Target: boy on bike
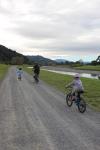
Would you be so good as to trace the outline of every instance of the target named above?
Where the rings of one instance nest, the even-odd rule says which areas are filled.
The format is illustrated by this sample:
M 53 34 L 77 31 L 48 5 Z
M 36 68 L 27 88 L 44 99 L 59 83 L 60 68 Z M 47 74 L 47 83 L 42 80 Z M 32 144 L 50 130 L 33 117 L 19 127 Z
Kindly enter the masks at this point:
M 80 75 L 79 74 L 75 74 L 74 79 L 72 82 L 65 86 L 66 88 L 71 87 L 72 89 L 72 97 L 73 95 L 72 100 L 75 99 L 75 96 L 79 97 L 77 98 L 80 99 L 80 93 L 83 93 L 84 92 L 84 88 L 81 80 L 80 79 Z

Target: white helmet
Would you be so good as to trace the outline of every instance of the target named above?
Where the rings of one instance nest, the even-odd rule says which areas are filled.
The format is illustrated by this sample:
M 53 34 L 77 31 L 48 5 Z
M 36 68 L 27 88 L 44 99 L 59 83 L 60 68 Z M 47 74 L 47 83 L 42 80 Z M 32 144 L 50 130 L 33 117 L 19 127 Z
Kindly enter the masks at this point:
M 76 78 L 80 78 L 80 74 L 79 73 L 75 74 L 74 78 L 75 77 Z

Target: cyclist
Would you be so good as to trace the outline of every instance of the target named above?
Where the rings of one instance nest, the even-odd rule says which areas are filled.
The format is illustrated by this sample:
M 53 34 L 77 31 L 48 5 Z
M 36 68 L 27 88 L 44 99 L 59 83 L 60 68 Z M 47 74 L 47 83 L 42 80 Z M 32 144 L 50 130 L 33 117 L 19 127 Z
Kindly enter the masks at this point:
M 77 72 L 77 74 L 75 74 L 74 79 L 72 82 L 65 86 L 66 88 L 71 87 L 72 87 L 72 100 L 76 99 L 75 98 L 75 96 L 79 97 L 77 98 L 80 99 L 80 93 L 83 93 L 84 92 L 84 88 L 81 80 L 80 81 L 80 76 Z
M 39 81 L 38 77 L 39 79 L 40 67 L 38 63 L 34 63 L 36 64 L 34 65 L 32 71 L 33 69 L 34 76 L 33 76 L 37 82 Z
M 22 79 L 22 75 L 23 73 L 22 68 L 18 68 L 16 72 L 17 72 L 17 78 L 21 80 Z

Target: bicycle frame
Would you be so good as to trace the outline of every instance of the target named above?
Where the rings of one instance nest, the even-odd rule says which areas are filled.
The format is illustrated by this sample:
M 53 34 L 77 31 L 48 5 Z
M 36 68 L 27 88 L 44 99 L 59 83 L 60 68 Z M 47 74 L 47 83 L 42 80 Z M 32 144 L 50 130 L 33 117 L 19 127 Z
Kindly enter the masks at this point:
M 84 113 L 86 110 L 86 104 L 84 100 L 80 95 L 78 97 L 78 93 L 77 95 L 75 94 L 73 99 L 73 95 L 71 91 L 71 89 L 69 93 L 66 93 L 66 102 L 69 107 L 71 107 L 74 101 L 75 103 L 78 108 L 79 112 Z M 83 94 L 81 93 L 80 93 L 79 94 Z

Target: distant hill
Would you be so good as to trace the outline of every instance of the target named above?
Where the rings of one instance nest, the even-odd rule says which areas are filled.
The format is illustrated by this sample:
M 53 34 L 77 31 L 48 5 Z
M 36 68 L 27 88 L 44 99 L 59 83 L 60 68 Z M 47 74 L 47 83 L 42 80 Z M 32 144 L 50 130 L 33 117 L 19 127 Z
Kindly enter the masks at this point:
M 55 61 L 58 63 L 64 63 L 68 60 L 62 59 L 56 59 Z
M 7 48 L 8 47 L 6 47 L 2 45 L 0 45 L 0 63 L 13 64 L 14 62 L 14 64 L 18 62 L 19 63 L 27 63 L 29 61 L 27 57 L 21 54 L 17 53 L 17 52 Z
M 56 64 L 56 62 L 50 59 L 46 58 L 42 56 L 36 55 L 38 56 L 27 56 L 28 59 L 34 63 L 35 62 L 39 63 L 41 65 L 51 65 Z

